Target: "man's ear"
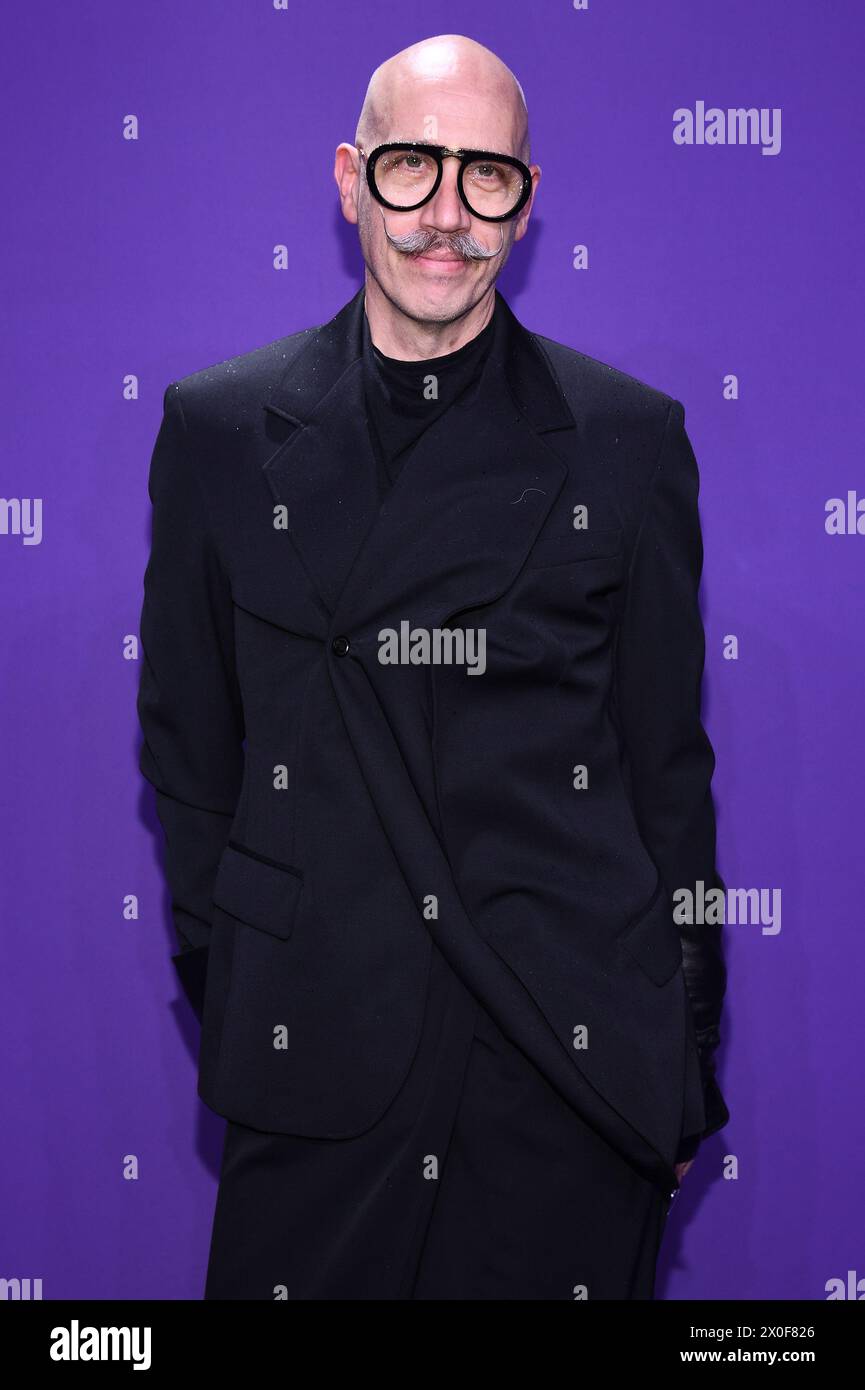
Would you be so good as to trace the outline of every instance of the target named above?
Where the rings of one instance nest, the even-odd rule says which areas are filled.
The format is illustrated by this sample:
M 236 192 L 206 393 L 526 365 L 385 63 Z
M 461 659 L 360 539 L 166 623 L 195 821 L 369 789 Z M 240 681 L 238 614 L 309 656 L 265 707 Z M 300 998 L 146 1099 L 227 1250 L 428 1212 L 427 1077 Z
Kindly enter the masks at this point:
M 338 146 L 335 154 L 334 175 L 338 188 L 342 213 L 348 222 L 356 224 L 358 220 L 357 206 L 358 184 L 360 173 L 360 160 L 356 148 L 345 141 Z
M 518 216 L 514 236 L 514 241 L 518 241 L 524 236 L 527 229 L 530 215 L 541 178 L 542 171 L 540 165 L 530 165 L 530 170 L 532 177 L 532 191 L 528 201 Z

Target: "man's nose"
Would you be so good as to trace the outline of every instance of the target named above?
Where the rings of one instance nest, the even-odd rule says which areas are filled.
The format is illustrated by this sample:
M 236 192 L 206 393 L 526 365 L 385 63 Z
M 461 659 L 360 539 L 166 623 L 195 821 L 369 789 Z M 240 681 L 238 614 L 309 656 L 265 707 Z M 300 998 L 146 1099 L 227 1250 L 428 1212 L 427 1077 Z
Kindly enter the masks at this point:
M 456 159 L 444 159 L 442 179 L 436 194 L 421 210 L 422 222 L 441 231 L 469 230 L 471 225 L 470 216 L 459 195 L 457 183 L 457 177 L 460 165 Z

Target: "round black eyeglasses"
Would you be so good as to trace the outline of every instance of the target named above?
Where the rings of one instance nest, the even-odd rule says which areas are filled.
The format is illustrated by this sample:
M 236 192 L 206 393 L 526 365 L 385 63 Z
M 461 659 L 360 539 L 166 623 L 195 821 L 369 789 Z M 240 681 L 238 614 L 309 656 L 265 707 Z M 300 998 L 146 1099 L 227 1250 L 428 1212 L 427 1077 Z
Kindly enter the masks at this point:
M 441 183 L 444 158 L 458 157 L 457 188 L 461 200 L 472 215 L 489 222 L 503 222 L 516 216 L 528 200 L 532 190 L 531 172 L 523 162 L 512 156 L 478 150 L 458 149 L 421 143 L 395 142 L 378 146 L 367 155 L 358 147 L 359 152 L 366 161 L 366 177 L 371 192 L 379 203 L 393 211 L 412 211 L 422 206 L 434 197 Z

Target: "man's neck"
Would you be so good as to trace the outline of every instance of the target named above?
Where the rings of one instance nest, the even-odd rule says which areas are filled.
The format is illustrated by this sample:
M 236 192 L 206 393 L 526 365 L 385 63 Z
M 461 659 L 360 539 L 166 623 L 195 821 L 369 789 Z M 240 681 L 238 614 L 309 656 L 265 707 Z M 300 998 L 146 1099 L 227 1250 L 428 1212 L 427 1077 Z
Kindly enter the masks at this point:
M 365 284 L 364 308 L 373 345 L 387 357 L 408 361 L 421 361 L 453 353 L 473 339 L 490 323 L 495 307 L 495 288 L 493 284 L 480 301 L 459 319 L 447 322 L 420 322 L 405 315 L 385 297 L 377 284 L 367 273 Z

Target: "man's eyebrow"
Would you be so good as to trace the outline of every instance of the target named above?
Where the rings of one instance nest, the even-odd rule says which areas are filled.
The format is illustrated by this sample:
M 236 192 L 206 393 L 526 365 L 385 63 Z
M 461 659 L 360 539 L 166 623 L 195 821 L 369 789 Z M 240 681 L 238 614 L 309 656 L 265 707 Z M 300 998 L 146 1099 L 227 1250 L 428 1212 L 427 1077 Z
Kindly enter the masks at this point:
M 378 143 L 383 144 L 410 144 L 421 147 L 426 146 L 436 148 L 443 148 L 443 143 L 424 139 L 417 140 L 410 136 L 402 135 L 394 135 Z M 490 149 L 489 145 L 473 145 L 469 146 L 460 146 L 460 148 L 486 150 Z

